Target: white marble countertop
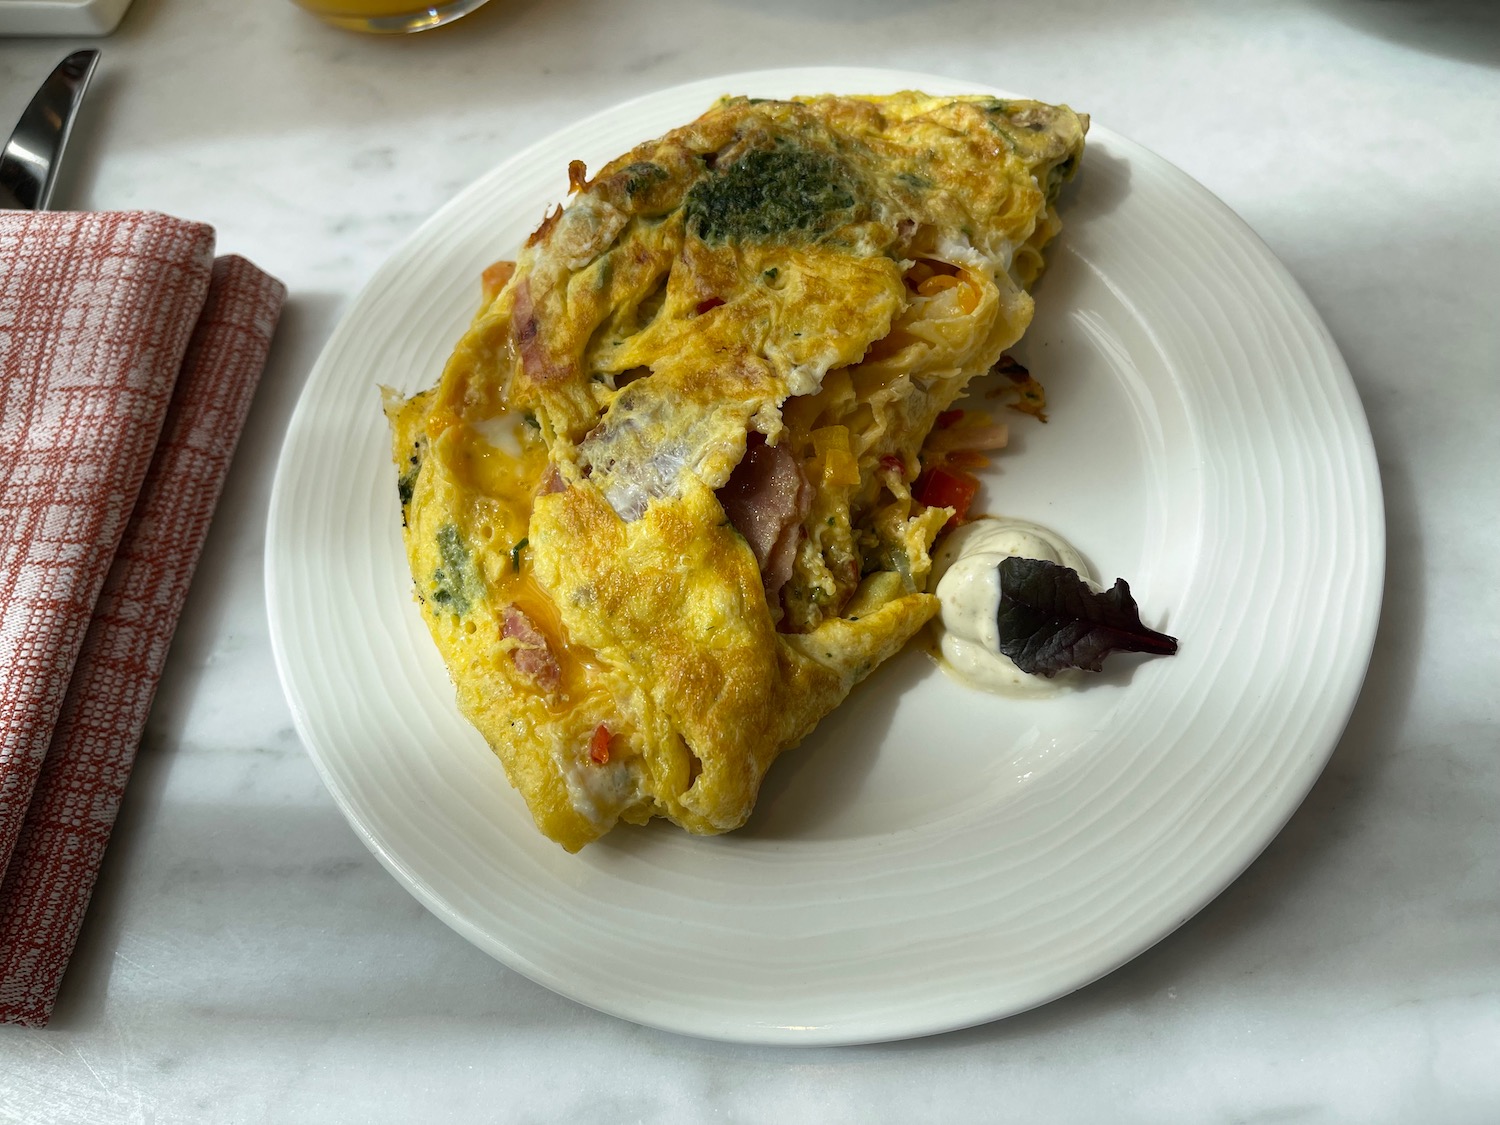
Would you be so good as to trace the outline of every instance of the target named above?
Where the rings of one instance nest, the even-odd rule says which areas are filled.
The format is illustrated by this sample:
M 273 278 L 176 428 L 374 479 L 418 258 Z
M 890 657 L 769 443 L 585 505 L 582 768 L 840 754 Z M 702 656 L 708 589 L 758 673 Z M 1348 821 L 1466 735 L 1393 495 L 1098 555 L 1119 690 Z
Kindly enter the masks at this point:
M 1500 314 L 1500 19 L 1487 4 L 1296 0 L 1261 5 L 953 0 L 498 0 L 450 29 L 394 41 L 324 29 L 282 0 L 136 0 L 105 53 L 56 202 L 75 208 L 154 208 L 215 224 L 222 250 L 245 254 L 289 283 L 291 300 L 183 618 L 89 918 L 49 1029 L 0 1028 L 0 1121 L 749 1121 L 1492 1122 L 1500 1120 L 1500 515 Z M 336 810 L 294 733 L 268 647 L 262 561 L 266 511 L 280 439 L 306 373 L 347 302 L 393 247 L 454 192 L 523 144 L 625 96 L 724 71 L 822 63 L 895 66 L 982 80 L 1078 107 L 1175 162 L 1238 210 L 1303 284 L 1346 355 L 1370 417 L 1384 481 L 1390 544 L 1385 606 L 1367 686 L 1343 741 L 1302 809 L 1247 873 L 1180 931 L 1104 980 L 1022 1017 L 925 1040 L 850 1049 L 764 1049 L 694 1041 L 595 1014 L 501 967 L 426 912 L 370 856 Z M 0 40 L 0 120 L 12 121 L 44 74 L 76 40 Z

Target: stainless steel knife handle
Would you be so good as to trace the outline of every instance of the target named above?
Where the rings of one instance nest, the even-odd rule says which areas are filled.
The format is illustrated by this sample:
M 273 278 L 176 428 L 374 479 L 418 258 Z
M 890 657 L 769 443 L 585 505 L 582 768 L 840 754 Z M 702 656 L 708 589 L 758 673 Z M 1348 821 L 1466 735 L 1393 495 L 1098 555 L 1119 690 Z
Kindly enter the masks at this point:
M 20 118 L 0 157 L 0 209 L 46 210 L 50 199 L 63 152 L 68 140 L 76 114 L 101 53 L 96 49 L 86 49 L 71 54 L 60 63 L 42 85 Z

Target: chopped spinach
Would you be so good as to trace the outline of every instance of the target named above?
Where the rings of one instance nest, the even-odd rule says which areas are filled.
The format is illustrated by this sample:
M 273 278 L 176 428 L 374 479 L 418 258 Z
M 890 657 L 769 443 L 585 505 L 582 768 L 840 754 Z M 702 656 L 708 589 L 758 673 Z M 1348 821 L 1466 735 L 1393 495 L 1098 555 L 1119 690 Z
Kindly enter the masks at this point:
M 1049 203 L 1055 202 L 1061 190 L 1063 184 L 1072 178 L 1077 168 L 1077 158 L 1075 153 L 1050 169 L 1047 175 L 1045 191 L 1045 197 Z
M 667 170 L 657 164 L 647 161 L 638 161 L 627 165 L 623 170 L 627 177 L 624 185 L 627 195 L 633 197 L 639 193 L 647 190 L 668 178 Z
M 403 528 L 407 525 L 408 510 L 413 497 L 417 480 L 420 473 L 423 449 L 425 439 L 413 443 L 414 452 L 409 456 L 407 468 L 398 476 L 398 495 L 401 509 Z
M 854 173 L 843 161 L 784 142 L 775 148 L 754 150 L 696 183 L 686 197 L 685 206 L 688 229 L 706 242 L 717 243 L 732 240 L 765 241 L 799 234 L 816 235 L 825 232 L 851 213 L 856 203 Z
M 413 497 L 415 485 L 420 471 L 420 461 L 413 456 L 411 466 L 398 477 L 398 495 L 404 515 Z
M 461 617 L 469 611 L 474 585 L 470 552 L 454 524 L 445 524 L 435 533 L 440 565 L 433 572 L 431 601 Z

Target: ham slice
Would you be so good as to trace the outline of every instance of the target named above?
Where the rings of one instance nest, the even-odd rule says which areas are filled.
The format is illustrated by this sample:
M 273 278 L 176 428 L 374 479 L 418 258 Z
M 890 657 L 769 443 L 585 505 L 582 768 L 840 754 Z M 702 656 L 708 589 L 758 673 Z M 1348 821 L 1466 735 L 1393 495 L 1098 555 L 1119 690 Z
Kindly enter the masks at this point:
M 745 455 L 716 494 L 728 519 L 749 544 L 759 566 L 773 618 L 781 619 L 780 590 L 791 577 L 797 551 L 804 533 L 801 525 L 813 501 L 813 489 L 806 479 L 795 456 L 784 447 L 768 445 L 761 434 L 753 432 L 748 435 Z
M 546 639 L 526 613 L 514 605 L 505 607 L 501 636 L 519 641 L 518 646 L 511 650 L 511 657 L 518 670 L 532 679 L 545 691 L 551 692 L 559 686 L 561 679 L 561 669 Z
M 556 361 L 547 348 L 540 331 L 540 324 L 531 293 L 529 279 L 523 279 L 516 287 L 512 314 L 511 333 L 523 371 L 536 385 L 545 386 L 562 382 L 571 377 L 572 371 L 568 365 Z

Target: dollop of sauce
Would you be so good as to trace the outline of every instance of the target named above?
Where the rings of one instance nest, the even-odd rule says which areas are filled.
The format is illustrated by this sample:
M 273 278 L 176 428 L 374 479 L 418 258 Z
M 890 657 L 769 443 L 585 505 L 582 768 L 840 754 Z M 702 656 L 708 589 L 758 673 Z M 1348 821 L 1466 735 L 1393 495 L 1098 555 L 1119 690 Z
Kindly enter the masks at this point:
M 1068 671 L 1050 679 L 1025 673 L 999 651 L 998 613 L 1000 598 L 999 564 L 1005 557 L 1020 557 L 1057 563 L 1075 570 L 1091 586 L 1097 587 L 1082 556 L 1056 532 L 1028 521 L 999 517 L 982 517 L 951 532 L 934 554 L 934 590 L 942 605 L 935 623 L 939 665 L 947 674 L 966 686 L 1005 695 L 1035 696 L 1054 693 L 1075 677 Z

